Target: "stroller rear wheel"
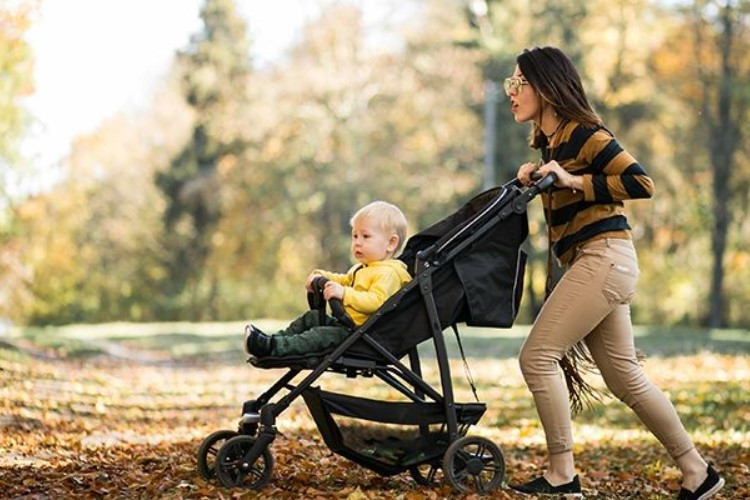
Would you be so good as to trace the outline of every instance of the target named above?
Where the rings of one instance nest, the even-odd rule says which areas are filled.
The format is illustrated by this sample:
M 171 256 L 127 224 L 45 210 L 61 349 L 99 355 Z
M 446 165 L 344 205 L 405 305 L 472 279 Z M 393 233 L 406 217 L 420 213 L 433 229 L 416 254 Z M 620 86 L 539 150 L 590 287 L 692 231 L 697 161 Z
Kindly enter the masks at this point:
M 444 473 L 449 482 L 453 487 L 462 492 L 470 492 L 474 491 L 481 494 L 491 491 L 502 483 L 505 472 L 505 462 L 503 454 L 499 446 L 487 438 L 475 436 L 466 436 L 454 441 L 445 452 L 443 460 Z
M 410 467 L 409 472 L 411 476 L 417 484 L 424 486 L 435 486 L 443 482 L 443 474 L 440 472 L 442 467 L 434 464 L 427 463 Z
M 228 440 L 220 449 L 217 456 L 215 468 L 217 476 L 222 484 L 227 487 L 241 487 L 258 490 L 270 481 L 274 464 L 273 456 L 268 448 L 264 448 L 260 456 L 252 463 L 246 462 L 243 457 L 250 451 L 256 439 L 245 435 L 239 435 Z
M 199 472 L 204 479 L 210 480 L 216 477 L 215 466 L 215 461 L 218 451 L 226 441 L 238 435 L 237 431 L 227 430 L 220 430 L 211 434 L 204 439 L 197 451 L 197 467 Z

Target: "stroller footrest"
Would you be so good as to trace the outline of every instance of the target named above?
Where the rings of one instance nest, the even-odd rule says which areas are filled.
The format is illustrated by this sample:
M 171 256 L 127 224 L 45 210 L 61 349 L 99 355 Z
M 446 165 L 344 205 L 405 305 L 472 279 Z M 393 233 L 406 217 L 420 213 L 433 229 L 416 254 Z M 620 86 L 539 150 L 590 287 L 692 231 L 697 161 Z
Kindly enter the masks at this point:
M 325 351 L 302 355 L 278 356 L 254 357 L 249 358 L 248 362 L 257 368 L 265 369 L 284 368 L 315 369 L 332 350 Z M 354 356 L 345 353 L 332 364 L 330 370 L 349 374 L 362 371 L 365 372 L 387 367 L 385 361 L 377 361 L 373 359 Z
M 276 356 L 252 357 L 247 360 L 254 367 L 263 369 L 286 368 L 313 369 L 319 365 L 329 351 L 304 355 Z

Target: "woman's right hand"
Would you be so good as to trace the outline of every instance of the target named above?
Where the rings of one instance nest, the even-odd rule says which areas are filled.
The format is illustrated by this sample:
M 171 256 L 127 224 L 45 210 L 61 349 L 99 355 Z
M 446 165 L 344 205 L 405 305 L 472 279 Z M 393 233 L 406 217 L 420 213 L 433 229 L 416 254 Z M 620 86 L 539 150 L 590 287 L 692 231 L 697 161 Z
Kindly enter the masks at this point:
M 534 163 L 526 163 L 520 166 L 517 173 L 517 179 L 525 186 L 530 186 L 536 181 L 532 181 L 531 176 L 538 168 L 538 164 Z

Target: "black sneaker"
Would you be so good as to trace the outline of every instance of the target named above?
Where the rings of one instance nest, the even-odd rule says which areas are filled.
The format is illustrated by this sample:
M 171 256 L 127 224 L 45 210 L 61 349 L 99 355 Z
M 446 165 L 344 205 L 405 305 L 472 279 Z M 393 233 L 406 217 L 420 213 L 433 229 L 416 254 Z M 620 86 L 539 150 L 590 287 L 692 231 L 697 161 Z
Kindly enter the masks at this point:
M 524 494 L 543 494 L 564 495 L 574 497 L 583 497 L 580 481 L 577 474 L 569 483 L 556 486 L 552 485 L 542 476 L 523 484 L 509 484 L 508 486 L 515 491 Z
M 253 325 L 247 325 L 245 329 L 245 351 L 250 355 L 260 357 L 269 356 L 272 350 L 273 338 L 263 332 Z
M 720 490 L 725 483 L 723 478 L 715 471 L 711 464 L 708 464 L 707 470 L 708 476 L 698 488 L 694 491 L 687 490 L 686 488 L 681 488 L 677 498 L 680 500 L 702 500 L 710 498 Z

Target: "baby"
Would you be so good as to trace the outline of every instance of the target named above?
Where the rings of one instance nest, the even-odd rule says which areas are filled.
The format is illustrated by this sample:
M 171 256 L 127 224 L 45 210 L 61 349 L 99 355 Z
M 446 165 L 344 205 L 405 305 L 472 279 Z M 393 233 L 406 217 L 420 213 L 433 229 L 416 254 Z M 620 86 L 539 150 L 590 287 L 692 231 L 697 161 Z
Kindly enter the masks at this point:
M 353 256 L 358 263 L 344 275 L 320 270 L 313 271 L 307 279 L 305 286 L 308 292 L 312 292 L 312 281 L 320 275 L 329 279 L 323 291 L 324 299 L 329 300 L 334 298 L 341 300 L 345 310 L 358 327 L 362 324 L 390 297 L 411 280 L 405 264 L 393 257 L 403 245 L 406 235 L 407 221 L 400 209 L 393 205 L 382 201 L 375 201 L 359 209 L 351 219 L 352 235 L 351 249 Z M 287 328 L 269 336 L 252 325 L 247 326 L 245 332 L 245 346 L 247 353 L 258 357 L 296 355 L 323 351 L 338 344 L 349 334 L 349 330 L 335 318 L 327 315 L 321 323 L 319 312 L 311 309 L 292 322 Z

